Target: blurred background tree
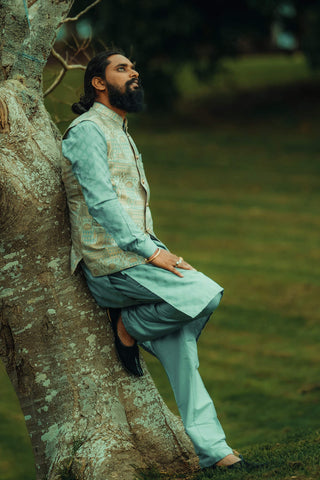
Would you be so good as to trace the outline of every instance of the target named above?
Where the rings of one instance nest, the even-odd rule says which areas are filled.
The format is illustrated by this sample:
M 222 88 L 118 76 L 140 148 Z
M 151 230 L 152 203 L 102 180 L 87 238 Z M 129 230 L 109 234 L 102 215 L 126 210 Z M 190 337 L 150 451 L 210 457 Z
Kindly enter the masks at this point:
M 290 53 L 300 49 L 305 55 L 310 66 L 317 69 L 320 65 L 320 2 L 316 0 L 248 0 L 187 0 L 183 2 L 175 0 L 138 0 L 134 2 L 127 0 L 115 0 L 111 2 L 103 1 L 90 11 L 84 20 L 72 25 L 61 36 L 70 34 L 70 29 L 76 29 L 81 38 L 92 35 L 94 51 L 99 51 L 106 46 L 119 46 L 138 63 L 138 67 L 148 88 L 146 100 L 151 109 L 171 109 L 180 95 L 177 74 L 186 63 L 199 82 L 205 82 L 221 68 L 221 59 L 228 57 L 234 57 L 241 54 L 283 51 Z M 88 5 L 87 0 L 80 0 L 74 4 L 71 16 Z

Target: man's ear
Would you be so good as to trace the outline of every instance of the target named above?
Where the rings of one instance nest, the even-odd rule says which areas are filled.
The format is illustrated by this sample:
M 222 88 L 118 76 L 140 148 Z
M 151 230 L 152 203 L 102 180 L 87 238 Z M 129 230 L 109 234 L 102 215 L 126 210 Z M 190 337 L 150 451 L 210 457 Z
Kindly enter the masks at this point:
M 104 80 L 100 77 L 96 76 L 92 78 L 91 83 L 94 88 L 99 91 L 103 91 L 106 90 L 106 84 Z

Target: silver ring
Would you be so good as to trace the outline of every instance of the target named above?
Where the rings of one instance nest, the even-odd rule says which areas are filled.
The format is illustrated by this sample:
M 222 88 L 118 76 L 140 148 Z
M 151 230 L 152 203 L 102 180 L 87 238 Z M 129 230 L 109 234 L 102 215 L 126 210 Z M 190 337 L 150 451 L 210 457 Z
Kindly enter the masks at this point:
M 175 265 L 176 267 L 180 264 L 182 263 L 183 259 L 184 258 L 180 257 L 179 258 L 176 263 Z

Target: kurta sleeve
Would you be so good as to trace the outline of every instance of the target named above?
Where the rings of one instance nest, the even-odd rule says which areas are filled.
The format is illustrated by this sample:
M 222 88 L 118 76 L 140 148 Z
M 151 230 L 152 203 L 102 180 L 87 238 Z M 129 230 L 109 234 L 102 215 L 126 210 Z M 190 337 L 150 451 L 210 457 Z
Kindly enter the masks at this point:
M 112 185 L 107 161 L 108 153 L 105 137 L 97 125 L 91 121 L 84 121 L 70 129 L 62 143 L 62 153 L 71 162 L 73 172 L 81 187 L 89 213 L 114 239 L 118 246 L 123 250 L 134 252 L 146 258 L 150 257 L 156 250 L 157 246 L 148 234 L 144 233 L 136 224 L 120 203 Z

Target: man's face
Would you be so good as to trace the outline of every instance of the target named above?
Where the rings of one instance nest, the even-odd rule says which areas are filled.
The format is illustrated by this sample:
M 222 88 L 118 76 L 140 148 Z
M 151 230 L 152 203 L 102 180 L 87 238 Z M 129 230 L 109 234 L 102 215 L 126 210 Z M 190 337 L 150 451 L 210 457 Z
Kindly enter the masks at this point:
M 137 112 L 143 109 L 144 92 L 139 79 L 139 75 L 135 68 L 134 64 L 127 58 L 119 54 L 109 56 L 109 64 L 106 68 L 105 73 L 105 77 L 109 101 L 111 105 L 127 112 Z

